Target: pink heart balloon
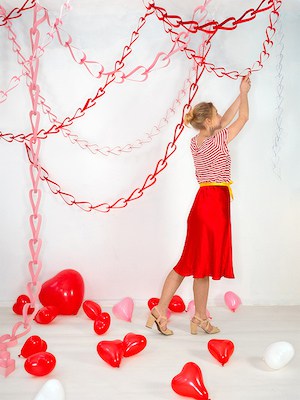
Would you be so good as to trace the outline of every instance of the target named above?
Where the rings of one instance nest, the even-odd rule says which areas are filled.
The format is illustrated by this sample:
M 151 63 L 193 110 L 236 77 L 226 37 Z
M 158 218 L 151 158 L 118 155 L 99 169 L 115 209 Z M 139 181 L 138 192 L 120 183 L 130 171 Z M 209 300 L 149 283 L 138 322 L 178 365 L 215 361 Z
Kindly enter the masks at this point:
M 224 297 L 225 303 L 230 310 L 234 312 L 235 312 L 238 307 L 239 307 L 241 303 L 241 299 L 235 293 L 231 291 L 229 291 L 225 293 Z
M 112 310 L 115 316 L 120 319 L 124 320 L 128 322 L 131 322 L 133 312 L 134 304 L 132 298 L 126 297 L 118 303 L 114 305 Z
M 178 394 L 182 396 L 191 397 L 195 399 L 208 400 L 208 393 L 204 385 L 201 371 L 198 365 L 192 362 L 187 362 L 184 366 L 181 372 L 172 379 L 171 385 L 173 390 Z

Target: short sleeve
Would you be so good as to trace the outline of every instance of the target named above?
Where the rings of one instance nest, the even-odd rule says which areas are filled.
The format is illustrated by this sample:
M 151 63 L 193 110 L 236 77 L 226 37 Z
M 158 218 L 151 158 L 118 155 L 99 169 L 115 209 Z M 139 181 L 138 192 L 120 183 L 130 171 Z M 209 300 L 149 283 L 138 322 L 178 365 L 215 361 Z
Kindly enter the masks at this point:
M 217 145 L 223 150 L 221 151 L 227 151 L 228 137 L 228 130 L 229 129 L 225 128 L 217 132 L 216 137 L 215 137 Z
M 193 156 L 197 153 L 197 148 L 196 141 L 195 137 L 193 137 L 190 142 L 190 149 Z

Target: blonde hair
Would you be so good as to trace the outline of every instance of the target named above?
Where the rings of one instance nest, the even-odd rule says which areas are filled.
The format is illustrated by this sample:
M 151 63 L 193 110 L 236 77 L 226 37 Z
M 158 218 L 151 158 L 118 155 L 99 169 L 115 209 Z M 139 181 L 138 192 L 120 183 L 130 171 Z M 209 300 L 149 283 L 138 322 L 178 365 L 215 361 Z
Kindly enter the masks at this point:
M 208 118 L 212 118 L 213 111 L 214 107 L 213 103 L 209 102 L 201 102 L 194 107 L 185 115 L 184 119 L 184 123 L 187 127 L 190 124 L 192 127 L 198 130 L 203 129 L 205 128 L 204 123 L 204 121 Z

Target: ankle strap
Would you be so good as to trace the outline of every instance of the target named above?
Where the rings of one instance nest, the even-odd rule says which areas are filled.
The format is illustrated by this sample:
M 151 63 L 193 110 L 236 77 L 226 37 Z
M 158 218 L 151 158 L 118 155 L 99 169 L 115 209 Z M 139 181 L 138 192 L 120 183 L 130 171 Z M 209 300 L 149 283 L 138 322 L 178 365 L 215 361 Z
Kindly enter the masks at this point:
M 208 319 L 209 318 L 203 319 L 202 319 L 198 317 L 195 315 L 194 314 L 193 319 L 195 319 L 202 323 L 205 322 L 209 322 Z

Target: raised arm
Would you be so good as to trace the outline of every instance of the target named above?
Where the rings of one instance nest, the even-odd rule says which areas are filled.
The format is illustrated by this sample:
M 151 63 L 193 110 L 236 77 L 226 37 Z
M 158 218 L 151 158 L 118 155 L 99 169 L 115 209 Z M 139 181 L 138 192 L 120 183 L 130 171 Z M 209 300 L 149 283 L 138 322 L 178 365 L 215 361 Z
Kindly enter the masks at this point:
M 240 103 L 240 94 L 224 114 L 221 119 L 221 121 L 220 123 L 222 128 L 223 128 L 229 125 L 235 116 L 239 109 Z
M 241 130 L 242 129 L 249 118 L 248 93 L 250 89 L 251 85 L 249 74 L 247 76 L 243 78 L 241 83 L 240 86 L 239 105 L 238 112 L 238 116 L 236 120 L 228 127 L 228 142 L 230 142 Z

